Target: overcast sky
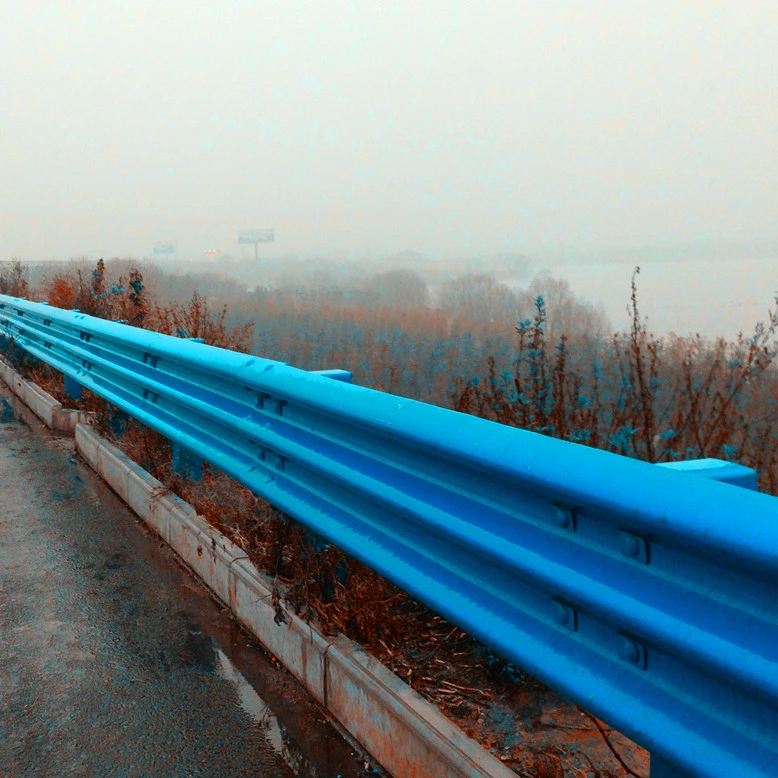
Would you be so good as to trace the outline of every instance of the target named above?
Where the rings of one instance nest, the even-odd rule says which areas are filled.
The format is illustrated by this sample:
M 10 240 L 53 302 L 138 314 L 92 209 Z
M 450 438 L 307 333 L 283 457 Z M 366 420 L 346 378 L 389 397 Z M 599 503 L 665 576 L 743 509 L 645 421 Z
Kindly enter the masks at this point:
M 0 0 L 0 258 L 145 254 L 157 240 L 176 239 L 183 254 L 215 247 L 235 254 L 238 228 L 275 227 L 277 253 L 350 251 L 377 253 L 414 249 L 444 256 L 606 245 L 776 238 L 778 231 L 778 6 L 776 0 L 525 2 L 518 0 L 351 0 L 224 3 L 207 0 L 62 1 Z

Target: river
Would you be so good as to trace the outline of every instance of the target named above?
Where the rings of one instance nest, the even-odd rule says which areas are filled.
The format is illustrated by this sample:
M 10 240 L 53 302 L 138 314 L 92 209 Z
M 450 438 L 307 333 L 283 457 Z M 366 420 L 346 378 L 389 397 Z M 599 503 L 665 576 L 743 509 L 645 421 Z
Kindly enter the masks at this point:
M 697 333 L 710 338 L 722 335 L 730 339 L 741 331 L 750 335 L 758 321 L 766 322 L 778 288 L 778 257 L 747 259 L 681 259 L 639 262 L 641 270 L 638 280 L 638 301 L 641 315 L 647 318 L 649 329 L 658 334 L 673 332 L 682 335 Z M 618 330 L 629 327 L 630 283 L 634 265 L 629 263 L 551 263 L 545 268 L 557 276 L 568 280 L 574 293 L 585 300 L 603 305 L 612 325 Z

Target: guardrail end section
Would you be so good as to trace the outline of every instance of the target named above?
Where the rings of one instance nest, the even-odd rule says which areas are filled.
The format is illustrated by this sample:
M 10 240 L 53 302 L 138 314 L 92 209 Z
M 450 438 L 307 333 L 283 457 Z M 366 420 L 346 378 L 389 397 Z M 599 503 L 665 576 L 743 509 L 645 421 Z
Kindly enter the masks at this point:
M 755 491 L 757 490 L 758 474 L 756 470 L 733 462 L 712 458 L 704 458 L 702 459 L 657 463 L 661 467 L 728 483 Z
M 314 374 L 326 377 L 346 383 L 353 383 L 353 374 L 349 371 L 341 369 L 327 369 L 325 370 L 309 371 Z

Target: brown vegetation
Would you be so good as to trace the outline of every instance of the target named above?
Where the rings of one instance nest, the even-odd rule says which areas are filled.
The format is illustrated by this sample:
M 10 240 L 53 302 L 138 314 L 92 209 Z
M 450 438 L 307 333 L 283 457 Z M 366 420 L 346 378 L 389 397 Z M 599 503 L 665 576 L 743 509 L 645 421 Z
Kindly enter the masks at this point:
M 778 307 L 771 312 L 767 324 L 759 324 L 750 338 L 741 334 L 733 343 L 721 338 L 711 342 L 698 337 L 656 336 L 648 331 L 639 314 L 636 279 L 639 267 L 633 277 L 631 297 L 632 323 L 629 333 L 615 333 L 605 340 L 576 345 L 588 349 L 586 360 L 572 348 L 570 339 L 562 333 L 555 342 L 546 335 L 546 302 L 538 296 L 534 318 L 519 323 L 517 356 L 512 373 L 498 373 L 492 358 L 485 380 L 476 382 L 460 379 L 452 396 L 454 409 L 507 424 L 653 462 L 712 457 L 738 462 L 758 471 L 762 490 L 775 494 L 778 489 L 778 458 L 776 454 L 778 387 L 775 338 L 778 325 Z

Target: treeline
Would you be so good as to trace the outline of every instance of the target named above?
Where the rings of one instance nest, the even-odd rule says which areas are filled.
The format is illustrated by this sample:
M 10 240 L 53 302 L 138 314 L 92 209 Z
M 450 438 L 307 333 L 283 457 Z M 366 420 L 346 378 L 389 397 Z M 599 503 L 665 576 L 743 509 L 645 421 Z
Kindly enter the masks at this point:
M 575 297 L 565 282 L 546 276 L 536 278 L 526 290 L 517 291 L 485 274 L 470 274 L 447 281 L 432 290 L 415 271 L 397 270 L 349 280 L 321 274 L 311 279 L 281 281 L 278 285 L 261 287 L 230 300 L 231 324 L 250 321 L 255 324 L 255 349 L 260 355 L 283 360 L 303 369 L 345 368 L 351 370 L 359 384 L 445 406 L 451 406 L 458 378 L 484 375 L 489 368 L 489 356 L 503 370 L 510 370 L 515 359 L 515 317 L 528 316 L 539 293 L 554 299 L 554 317 L 548 325 L 558 333 L 573 321 L 581 344 L 596 340 L 609 329 L 603 312 Z
M 502 370 L 511 370 L 515 354 L 515 317 L 530 316 L 537 295 L 550 300 L 549 328 L 556 333 L 574 327 L 581 343 L 595 340 L 608 331 L 608 324 L 602 311 L 576 298 L 566 283 L 549 276 L 537 276 L 527 289 L 516 291 L 486 274 L 469 273 L 431 287 L 412 269 L 395 269 L 384 272 L 362 272 L 354 265 L 326 268 L 291 267 L 273 276 L 272 283 L 248 291 L 238 279 L 215 275 L 163 273 L 158 266 L 117 259 L 90 265 L 82 260 L 43 270 L 12 263 L 0 272 L 0 287 L 13 288 L 15 278 L 26 277 L 20 294 L 48 300 L 51 304 L 172 334 L 199 337 L 222 347 L 237 347 L 305 369 L 345 368 L 352 371 L 358 384 L 450 407 L 459 377 L 485 376 L 491 356 Z
M 107 263 L 101 258 L 92 268 L 82 261 L 73 262 L 37 279 L 37 286 L 32 283 L 30 269 L 16 259 L 0 267 L 0 293 L 47 302 L 51 305 L 68 310 L 76 310 L 89 315 L 185 338 L 200 338 L 212 345 L 248 353 L 253 347 L 253 323 L 231 326 L 226 325 L 228 312 L 226 303 L 215 309 L 209 298 L 194 288 L 189 297 L 182 299 L 180 294 L 161 297 L 156 289 L 149 285 L 148 276 L 153 277 L 164 291 L 164 279 L 173 281 L 171 289 L 180 290 L 180 285 L 152 266 L 141 267 L 129 260 L 117 260 Z
M 191 275 L 168 275 L 153 266 L 137 267 L 125 260 L 93 266 L 76 264 L 42 278 L 34 289 L 22 264 L 13 262 L 0 272 L 0 291 L 45 299 L 54 304 L 184 337 L 200 337 L 216 345 L 248 351 L 305 369 L 344 368 L 353 371 L 357 383 L 486 417 L 504 423 L 654 462 L 711 456 L 739 462 L 758 469 L 763 487 L 775 494 L 778 481 L 777 430 L 776 315 L 733 341 L 674 336 L 658 337 L 648 331 L 639 313 L 637 275 L 625 296 L 632 308 L 631 330 L 614 334 L 601 310 L 577 298 L 565 282 L 548 275 L 537 275 L 525 289 L 516 289 L 485 274 L 466 274 L 431 287 L 414 270 L 340 274 L 322 269 L 306 277 L 293 270 L 249 291 L 236 279 Z

